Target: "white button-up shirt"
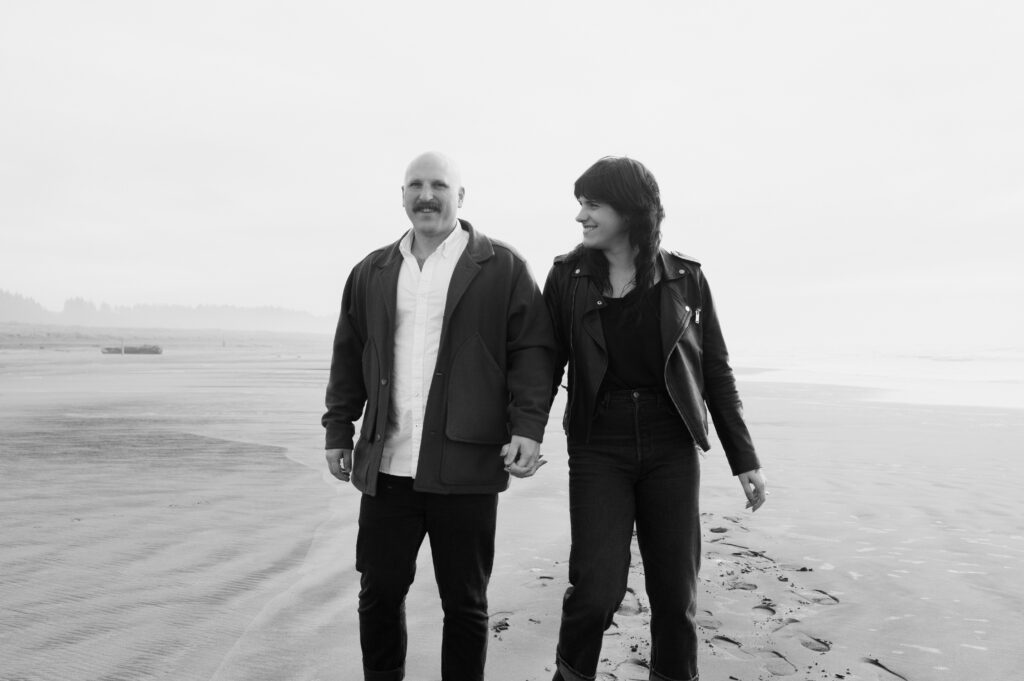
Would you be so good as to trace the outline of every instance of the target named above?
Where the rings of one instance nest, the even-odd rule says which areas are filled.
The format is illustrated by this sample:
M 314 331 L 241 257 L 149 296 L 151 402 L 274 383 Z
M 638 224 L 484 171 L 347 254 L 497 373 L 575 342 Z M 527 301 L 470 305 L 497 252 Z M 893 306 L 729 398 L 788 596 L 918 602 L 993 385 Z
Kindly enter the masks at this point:
M 391 406 L 380 471 L 389 475 L 415 477 L 421 444 L 425 408 L 436 364 L 449 285 L 453 272 L 468 242 L 468 234 L 458 223 L 450 236 L 425 260 L 421 269 L 411 250 L 413 231 L 407 232 L 400 242 L 399 247 L 403 260 L 398 279 L 394 344 L 394 361 L 391 380 Z

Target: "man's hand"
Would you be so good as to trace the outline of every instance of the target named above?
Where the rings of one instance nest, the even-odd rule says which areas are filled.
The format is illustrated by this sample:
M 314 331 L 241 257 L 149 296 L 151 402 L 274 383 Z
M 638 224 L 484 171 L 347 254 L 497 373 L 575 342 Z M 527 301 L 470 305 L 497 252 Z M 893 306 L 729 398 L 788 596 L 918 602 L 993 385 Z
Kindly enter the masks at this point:
M 328 466 L 331 473 L 335 478 L 345 482 L 349 482 L 352 469 L 352 449 L 326 449 L 325 454 Z
M 509 443 L 503 446 L 500 455 L 504 459 L 505 469 L 513 476 L 523 478 L 532 476 L 539 468 L 547 463 L 541 456 L 539 443 L 529 438 L 513 435 Z
M 756 469 L 742 473 L 737 476 L 742 487 L 747 500 L 746 508 L 751 508 L 752 512 L 758 510 L 766 500 L 767 493 L 766 488 L 766 480 L 760 469 Z

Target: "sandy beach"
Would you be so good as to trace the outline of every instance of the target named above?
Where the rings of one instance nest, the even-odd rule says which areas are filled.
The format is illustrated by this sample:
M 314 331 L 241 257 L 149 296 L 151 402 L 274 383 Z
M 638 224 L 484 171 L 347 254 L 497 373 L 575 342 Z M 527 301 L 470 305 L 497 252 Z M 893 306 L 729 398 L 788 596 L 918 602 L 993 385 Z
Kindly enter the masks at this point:
M 330 350 L 329 337 L 176 332 L 163 339 L 161 356 L 103 356 L 98 349 L 110 339 L 92 331 L 75 335 L 8 325 L 0 329 L 0 513 L 3 519 L 0 578 L 0 680 L 200 679 L 250 681 L 360 680 L 354 551 L 358 493 L 326 475 L 319 418 Z M 702 678 L 712 680 L 823 679 L 990 680 L 1014 678 L 1024 660 L 1018 632 L 1024 596 L 1014 575 L 1024 568 L 1024 503 L 1016 493 L 1017 450 L 1024 434 L 1024 411 L 1013 407 L 915 403 L 912 392 L 785 380 L 769 371 L 741 370 L 738 377 L 753 435 L 765 463 L 772 496 L 762 510 L 751 514 L 717 444 L 702 462 L 703 561 L 699 610 Z M 546 681 L 550 679 L 568 556 L 567 465 L 559 418 L 551 418 L 543 450 L 550 463 L 533 479 L 515 482 L 500 502 L 496 565 L 490 591 L 492 635 L 487 677 L 495 681 Z M 605 642 L 600 679 L 646 679 L 649 648 L 642 565 L 636 559 L 627 595 Z M 410 636 L 409 679 L 439 680 L 440 613 L 426 544 L 408 606 Z

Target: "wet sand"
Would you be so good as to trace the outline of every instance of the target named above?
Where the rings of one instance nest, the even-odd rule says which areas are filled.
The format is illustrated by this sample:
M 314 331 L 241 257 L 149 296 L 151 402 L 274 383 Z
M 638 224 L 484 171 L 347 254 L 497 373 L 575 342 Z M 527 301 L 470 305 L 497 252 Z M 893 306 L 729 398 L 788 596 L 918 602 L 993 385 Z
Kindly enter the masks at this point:
M 264 335 L 182 335 L 159 356 L 102 356 L 97 348 L 105 343 L 92 333 L 0 343 L 0 508 L 4 520 L 0 564 L 1 679 L 361 679 L 355 603 L 359 582 L 353 563 L 358 494 L 324 475 L 320 418 L 330 339 Z M 1012 679 L 1024 656 L 1016 631 L 1024 601 L 1015 576 L 1024 566 L 1024 508 L 1013 480 L 1024 423 L 1022 410 L 894 403 L 865 388 L 756 381 L 739 375 L 746 411 L 767 468 L 772 495 L 763 510 L 750 514 L 717 446 L 703 461 L 704 550 L 699 611 L 703 679 Z M 490 592 L 492 633 L 487 678 L 501 681 L 550 679 L 568 556 L 567 468 L 558 418 L 552 418 L 543 452 L 550 462 L 534 480 L 516 481 L 500 502 L 497 559 Z M 603 648 L 602 679 L 647 679 L 649 650 L 642 564 L 635 560 L 629 591 Z M 408 608 L 410 630 L 409 679 L 439 680 L 440 610 L 425 544 Z

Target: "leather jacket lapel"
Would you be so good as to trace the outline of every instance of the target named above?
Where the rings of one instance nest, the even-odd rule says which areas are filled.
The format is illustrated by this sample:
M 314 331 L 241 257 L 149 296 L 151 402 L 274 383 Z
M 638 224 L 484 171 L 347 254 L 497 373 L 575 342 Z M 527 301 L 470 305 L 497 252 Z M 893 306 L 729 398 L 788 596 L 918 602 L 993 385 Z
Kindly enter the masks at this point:
M 581 283 L 583 287 L 582 302 L 583 312 L 581 320 L 583 328 L 600 349 L 602 352 L 606 352 L 600 313 L 601 296 L 596 287 L 592 285 L 592 279 L 585 277 Z
M 663 294 L 661 298 L 661 318 L 662 346 L 666 361 L 671 355 L 676 345 L 690 323 L 694 313 L 686 302 L 684 291 L 689 282 L 689 276 L 686 269 L 672 267 L 668 261 L 666 254 L 663 250 L 659 255 L 659 267 L 663 282 Z
M 691 309 L 687 304 L 682 292 L 683 281 L 679 279 L 664 281 L 661 299 L 661 308 L 662 322 L 661 326 L 663 351 L 666 359 L 670 357 L 676 345 L 690 323 L 693 315 Z

